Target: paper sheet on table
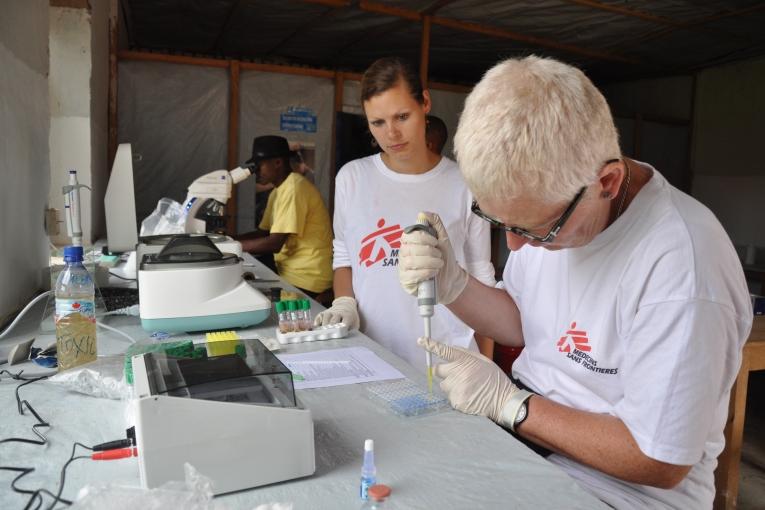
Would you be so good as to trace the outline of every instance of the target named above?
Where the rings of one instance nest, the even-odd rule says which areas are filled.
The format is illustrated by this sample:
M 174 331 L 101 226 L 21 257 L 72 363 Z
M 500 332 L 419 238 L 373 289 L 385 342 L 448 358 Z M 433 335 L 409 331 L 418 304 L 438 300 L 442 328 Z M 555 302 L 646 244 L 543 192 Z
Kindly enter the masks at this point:
M 284 354 L 276 356 L 298 377 L 294 377 L 294 389 L 307 389 L 394 379 L 404 378 L 403 374 L 365 347 L 353 347 L 296 354 Z

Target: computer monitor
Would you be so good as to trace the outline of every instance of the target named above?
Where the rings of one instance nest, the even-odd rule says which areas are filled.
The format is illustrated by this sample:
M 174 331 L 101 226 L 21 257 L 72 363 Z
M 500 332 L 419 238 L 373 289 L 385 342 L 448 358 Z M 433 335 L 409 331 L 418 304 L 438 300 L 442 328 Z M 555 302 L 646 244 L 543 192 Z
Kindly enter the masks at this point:
M 118 253 L 134 251 L 138 242 L 138 236 L 133 175 L 133 163 L 131 146 L 129 143 L 119 144 L 115 157 L 104 200 L 107 237 L 107 246 L 110 253 Z

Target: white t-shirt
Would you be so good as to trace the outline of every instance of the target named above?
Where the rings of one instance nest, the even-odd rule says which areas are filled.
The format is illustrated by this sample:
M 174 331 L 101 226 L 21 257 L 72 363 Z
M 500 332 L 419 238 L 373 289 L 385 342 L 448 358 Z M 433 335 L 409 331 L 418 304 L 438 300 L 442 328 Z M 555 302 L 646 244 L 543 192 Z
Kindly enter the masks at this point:
M 352 285 L 358 304 L 363 332 L 413 365 L 425 369 L 425 353 L 415 342 L 424 332 L 423 320 L 418 314 L 416 299 L 401 289 L 398 278 L 398 252 L 403 228 L 415 223 L 419 211 L 437 212 L 445 225 L 458 262 L 479 280 L 489 285 L 494 285 L 494 269 L 490 261 L 489 225 L 471 213 L 472 197 L 454 161 L 444 157 L 431 171 L 419 175 L 399 174 L 389 169 L 379 154 L 348 162 L 337 175 L 335 194 L 333 268 L 350 267 L 352 271 Z M 473 331 L 442 305 L 437 305 L 432 321 L 432 337 L 446 343 L 475 349 Z
M 742 347 L 750 331 L 753 316 L 749 294 L 739 259 L 722 226 L 705 206 L 673 187 L 656 171 L 622 216 L 585 247 L 556 251 L 527 247 L 510 254 L 503 276 L 506 290 L 519 306 L 526 347 L 514 365 L 513 374 L 533 390 L 561 404 L 586 411 L 613 415 L 624 421 L 644 455 L 667 463 L 693 466 L 687 477 L 674 489 L 666 490 L 623 482 L 557 454 L 549 457 L 598 497 L 617 508 L 711 508 L 714 495 L 714 470 L 724 445 L 723 430 L 727 414 L 730 389 L 740 366 Z

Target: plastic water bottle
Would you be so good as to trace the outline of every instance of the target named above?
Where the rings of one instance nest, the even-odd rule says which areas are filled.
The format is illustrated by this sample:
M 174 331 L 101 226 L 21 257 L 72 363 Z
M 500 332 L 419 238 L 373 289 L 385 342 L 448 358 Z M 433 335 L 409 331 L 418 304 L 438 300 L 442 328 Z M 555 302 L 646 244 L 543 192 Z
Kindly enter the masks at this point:
M 55 288 L 55 319 L 58 367 L 59 372 L 94 360 L 97 356 L 97 346 L 93 280 L 82 263 L 84 249 L 80 246 L 67 246 L 64 250 L 65 269 L 58 276 Z
M 376 484 L 376 469 L 374 463 L 374 443 L 372 439 L 366 439 L 364 445 L 364 453 L 363 464 L 361 472 L 360 495 L 362 500 L 367 501 L 369 497 L 368 492 L 369 488 Z

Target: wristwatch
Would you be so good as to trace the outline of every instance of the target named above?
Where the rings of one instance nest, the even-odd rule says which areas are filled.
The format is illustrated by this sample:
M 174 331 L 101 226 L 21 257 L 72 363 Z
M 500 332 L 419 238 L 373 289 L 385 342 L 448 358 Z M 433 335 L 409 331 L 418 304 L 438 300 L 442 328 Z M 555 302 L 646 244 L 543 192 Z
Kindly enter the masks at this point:
M 526 418 L 528 414 L 528 410 L 527 401 L 524 401 L 519 408 L 514 420 L 513 427 L 514 429 L 518 427 Z
M 528 414 L 527 401 L 534 393 L 526 390 L 519 390 L 514 392 L 503 408 L 500 417 L 500 425 L 508 428 L 514 433 L 516 427 L 525 420 Z

